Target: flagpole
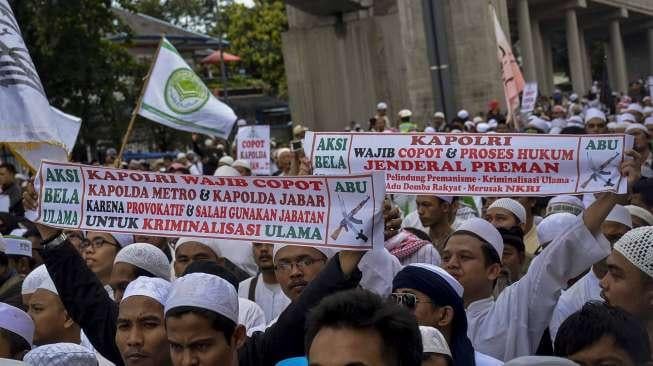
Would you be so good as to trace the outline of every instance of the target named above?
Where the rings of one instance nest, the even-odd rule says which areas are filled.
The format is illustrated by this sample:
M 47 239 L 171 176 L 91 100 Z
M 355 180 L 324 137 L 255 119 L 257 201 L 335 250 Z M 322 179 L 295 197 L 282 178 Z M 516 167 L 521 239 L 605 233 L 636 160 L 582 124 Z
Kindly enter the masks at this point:
M 162 36 L 156 51 L 152 62 L 147 74 L 145 76 L 143 85 L 141 89 L 140 94 L 135 107 L 132 113 L 131 118 L 124 136 L 122 142 L 119 152 L 114 163 L 116 168 L 119 168 L 121 163 L 122 157 L 130 136 L 132 132 L 138 113 L 141 109 L 143 97 L 148 85 L 151 74 L 158 58 L 158 56 L 164 40 L 164 36 Z

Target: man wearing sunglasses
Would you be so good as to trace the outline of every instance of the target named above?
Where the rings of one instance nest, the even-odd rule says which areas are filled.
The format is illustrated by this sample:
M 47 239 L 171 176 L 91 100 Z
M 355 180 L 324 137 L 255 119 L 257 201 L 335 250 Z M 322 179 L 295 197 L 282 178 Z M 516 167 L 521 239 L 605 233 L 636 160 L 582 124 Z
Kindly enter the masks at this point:
M 470 365 L 475 364 L 479 366 L 492 365 L 502 365 L 500 361 L 488 356 L 475 352 L 471 342 L 467 335 L 467 320 L 463 302 L 463 286 L 442 268 L 428 264 L 412 264 L 403 268 L 394 278 L 391 299 L 410 310 L 415 316 L 420 326 L 430 326 L 439 330 L 445 338 L 451 351 L 454 364 L 459 365 Z

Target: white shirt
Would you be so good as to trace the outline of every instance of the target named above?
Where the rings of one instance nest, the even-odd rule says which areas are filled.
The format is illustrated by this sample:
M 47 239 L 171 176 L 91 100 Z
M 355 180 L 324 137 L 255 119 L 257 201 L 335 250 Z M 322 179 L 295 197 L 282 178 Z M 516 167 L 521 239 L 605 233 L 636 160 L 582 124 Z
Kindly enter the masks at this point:
M 610 254 L 610 245 L 602 235 L 597 240 L 584 225 L 582 219 L 578 218 L 576 223 L 552 241 L 549 246 L 534 258 L 528 271 L 524 277 L 504 290 L 495 300 L 491 297 L 473 302 L 466 308 L 468 323 L 468 335 L 475 349 L 485 354 L 504 361 L 523 356 L 534 354 L 545 330 L 548 326 L 561 289 L 565 286 L 568 279 L 577 276 L 592 265 Z
M 252 276 L 258 272 L 258 267 L 253 259 L 251 245 L 243 245 L 244 241 L 225 239 L 219 239 L 217 243 L 223 257 L 229 259 L 232 263 Z
M 247 299 L 239 297 L 239 313 L 238 320 L 239 324 L 244 325 L 246 329 L 247 336 L 251 336 L 255 331 L 265 331 L 266 325 L 264 312 L 257 304 Z
M 260 307 L 263 310 L 266 324 L 273 319 L 274 319 L 290 304 L 290 300 L 283 292 L 279 284 L 266 284 L 263 280 L 262 276 L 259 276 L 254 295 L 254 300 Z M 248 298 L 250 285 L 254 277 L 251 277 L 240 282 L 238 290 L 238 295 L 242 298 Z
M 375 293 L 384 298 L 388 296 L 392 291 L 392 281 L 397 273 L 403 268 L 398 259 L 384 248 L 378 248 L 367 252 L 363 255 L 358 265 L 359 270 L 361 271 L 362 277 L 360 283 L 361 287 Z
M 552 341 L 554 340 L 560 326 L 569 316 L 581 309 L 584 304 L 589 301 L 596 300 L 603 301 L 600 295 L 601 290 L 599 284 L 600 280 L 591 269 L 590 271 L 567 290 L 563 291 L 554 310 L 552 318 L 549 325 L 549 329 Z

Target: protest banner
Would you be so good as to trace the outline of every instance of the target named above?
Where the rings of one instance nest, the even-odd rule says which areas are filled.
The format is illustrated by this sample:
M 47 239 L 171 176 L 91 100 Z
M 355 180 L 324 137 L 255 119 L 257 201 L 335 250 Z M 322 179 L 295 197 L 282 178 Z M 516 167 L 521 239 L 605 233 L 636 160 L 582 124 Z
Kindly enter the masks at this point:
M 484 134 L 411 134 L 389 133 L 323 133 L 307 132 L 304 142 L 306 153 L 310 158 L 315 174 L 341 174 L 380 171 L 386 174 L 386 192 L 390 193 L 483 196 L 537 196 L 590 193 L 607 191 L 626 193 L 626 182 L 620 175 L 619 167 L 624 158 L 624 151 L 632 147 L 633 137 L 621 134 L 601 135 Z
M 530 82 L 525 85 L 524 90 L 522 96 L 522 101 L 521 112 L 525 114 L 533 111 L 536 104 L 537 99 L 538 95 L 538 86 L 537 82 Z
M 258 175 L 270 175 L 270 125 L 257 125 L 255 126 L 241 126 L 238 131 L 237 136 L 237 153 L 238 159 L 243 159 L 249 161 L 253 174 Z
M 369 173 L 336 177 L 230 177 L 179 175 L 123 170 L 76 164 L 43 161 L 34 183 L 40 198 L 36 222 L 55 227 L 82 230 L 129 233 L 160 236 L 186 236 L 219 238 L 262 242 L 358 249 L 369 249 L 382 246 L 384 226 L 383 213 L 384 188 L 382 175 Z

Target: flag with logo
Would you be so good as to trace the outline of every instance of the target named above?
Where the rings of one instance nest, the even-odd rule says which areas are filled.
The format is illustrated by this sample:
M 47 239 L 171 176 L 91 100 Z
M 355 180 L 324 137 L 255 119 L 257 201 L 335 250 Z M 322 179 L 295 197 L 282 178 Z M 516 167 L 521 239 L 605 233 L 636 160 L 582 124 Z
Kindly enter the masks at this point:
M 35 170 L 39 167 L 41 159 L 46 158 L 53 160 L 67 161 L 67 157 L 74 145 L 79 130 L 80 120 L 75 118 L 76 123 L 68 123 L 73 116 L 64 117 L 50 106 L 39 77 L 22 37 L 20 30 L 7 0 L 0 0 L 0 141 L 12 151 L 20 161 Z
M 498 59 L 501 67 L 503 86 L 509 115 L 515 116 L 519 106 L 519 95 L 524 88 L 525 83 L 519 67 L 512 52 L 510 43 L 506 37 L 499 21 L 494 7 L 490 4 L 490 12 L 492 16 L 497 44 Z
M 218 136 L 227 139 L 237 118 L 233 110 L 213 96 L 209 89 L 188 65 L 171 43 L 163 37 L 146 86 L 138 113 L 143 117 L 172 128 L 192 132 Z

